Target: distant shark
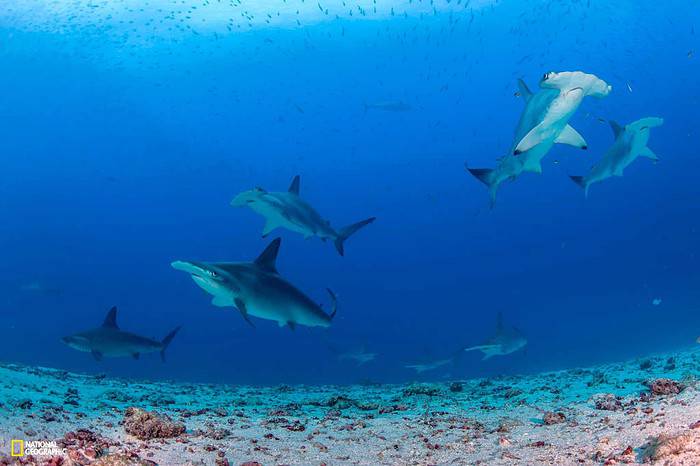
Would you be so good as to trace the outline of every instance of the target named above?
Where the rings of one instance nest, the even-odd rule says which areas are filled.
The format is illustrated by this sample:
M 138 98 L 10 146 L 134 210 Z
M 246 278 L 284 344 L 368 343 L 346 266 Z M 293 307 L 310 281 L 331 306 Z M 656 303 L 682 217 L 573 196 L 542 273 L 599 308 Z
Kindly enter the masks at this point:
M 463 351 L 473 351 L 477 350 L 482 352 L 484 356 L 482 360 L 486 360 L 492 357 L 506 355 L 513 353 L 523 348 L 527 345 L 527 340 L 518 330 L 513 327 L 504 327 L 502 320 L 502 314 L 498 312 L 496 327 L 496 331 L 494 335 L 481 345 L 467 348 Z
M 20 290 L 23 292 L 57 296 L 62 294 L 63 290 L 59 288 L 55 287 L 50 287 L 38 282 L 30 282 L 32 283 L 25 284 L 20 287 Z
M 298 174 L 293 180 L 287 192 L 269 192 L 261 188 L 257 188 L 240 193 L 232 200 L 231 205 L 237 207 L 247 206 L 264 217 L 266 221 L 262 234 L 265 238 L 270 232 L 279 227 L 303 234 L 307 238 L 316 236 L 324 240 L 332 239 L 338 252 L 342 257 L 344 253 L 344 241 L 360 229 L 374 221 L 375 216 L 343 228 L 338 231 L 332 228 L 329 221 L 323 219 L 314 208 L 299 196 L 300 178 Z
M 592 74 L 576 71 L 574 72 L 554 72 L 546 73 L 540 83 L 540 89 L 550 89 L 558 91 L 557 95 L 550 99 L 543 109 L 543 114 L 538 117 L 539 122 L 519 141 L 513 151 L 513 155 L 520 155 L 540 144 L 548 144 L 554 142 L 561 142 L 584 148 L 586 144 L 582 137 L 567 124 L 580 105 L 584 97 L 589 96 L 600 98 L 607 96 L 613 88 L 603 80 Z
M 161 360 L 165 362 L 165 352 L 172 340 L 179 330 L 179 325 L 162 340 L 158 341 L 120 330 L 116 321 L 117 307 L 112 307 L 109 311 L 101 327 L 61 338 L 62 341 L 70 347 L 79 351 L 90 352 L 97 361 L 101 360 L 103 356 L 110 357 L 116 357 L 131 356 L 137 360 L 142 353 L 160 352 Z
M 377 353 L 366 352 L 364 347 L 357 350 L 352 350 L 339 354 L 337 357 L 339 361 L 350 360 L 355 361 L 358 366 L 361 366 L 376 359 Z
M 449 357 L 439 359 L 425 358 L 422 362 L 404 365 L 405 368 L 414 370 L 419 374 L 425 372 L 434 370 L 457 362 L 462 357 L 463 353 L 462 348 L 457 349 L 459 350 L 453 352 Z
M 276 321 L 279 326 L 287 325 L 293 330 L 296 325 L 329 327 L 336 313 L 337 303 L 335 294 L 328 289 L 332 303 L 331 315 L 326 314 L 321 307 L 277 273 L 275 264 L 282 239 L 277 238 L 252 262 L 202 262 L 176 261 L 171 264 L 173 268 L 189 273 L 196 284 L 213 296 L 212 304 L 219 307 L 236 307 L 248 324 L 253 325 L 249 316 Z
M 412 369 L 416 371 L 416 373 L 421 373 L 437 369 L 439 368 L 453 363 L 455 359 L 453 356 L 452 358 L 448 358 L 421 363 L 405 365 L 404 367 L 408 369 Z
M 583 188 L 587 198 L 590 185 L 614 176 L 623 176 L 624 169 L 640 156 L 648 158 L 655 162 L 659 160 L 655 153 L 647 145 L 650 135 L 650 129 L 663 125 L 663 119 L 655 117 L 650 117 L 641 119 L 622 127 L 613 121 L 610 122 L 615 138 L 614 143 L 600 161 L 593 167 L 587 176 L 569 176 L 574 182 Z
M 495 169 L 472 168 L 466 167 L 471 174 L 488 186 L 489 190 L 491 206 L 494 206 L 498 188 L 502 182 L 515 180 L 522 172 L 542 173 L 541 161 L 556 143 L 571 145 L 578 148 L 587 149 L 587 144 L 580 134 L 565 122 L 562 128 L 528 149 L 517 152 L 518 145 L 536 128 L 549 121 L 549 125 L 558 127 L 560 122 L 553 124 L 552 119 L 553 107 L 562 107 L 562 92 L 557 89 L 544 87 L 536 93 L 532 93 L 523 80 L 518 79 L 519 94 L 524 99 L 526 104 L 519 121 L 509 153 L 500 159 Z M 572 82 L 586 82 L 585 73 L 576 72 L 577 78 Z M 544 78 L 543 82 L 553 78 L 547 78 L 554 73 L 548 73 Z M 563 100 L 572 105 L 572 100 Z

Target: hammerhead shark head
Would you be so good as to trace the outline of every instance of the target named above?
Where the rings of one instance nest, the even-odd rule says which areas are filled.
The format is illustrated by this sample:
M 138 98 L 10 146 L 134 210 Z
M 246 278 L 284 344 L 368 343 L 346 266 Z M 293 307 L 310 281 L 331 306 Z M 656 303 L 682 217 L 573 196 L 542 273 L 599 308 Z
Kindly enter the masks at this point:
M 497 316 L 496 331 L 494 335 L 480 345 L 467 348 L 463 351 L 473 351 L 477 350 L 482 352 L 485 356 L 481 360 L 486 360 L 492 357 L 502 355 L 508 355 L 521 349 L 527 345 L 527 340 L 518 330 L 513 327 L 504 327 L 502 319 L 502 314 L 499 312 Z
M 101 327 L 61 338 L 62 341 L 70 347 L 79 351 L 90 352 L 97 361 L 101 360 L 103 356 L 114 357 L 131 356 L 137 360 L 142 353 L 160 352 L 161 360 L 165 362 L 165 351 L 179 330 L 179 326 L 169 333 L 162 341 L 158 341 L 121 330 L 118 326 L 116 321 L 117 307 L 112 307 L 107 314 Z
M 307 239 L 315 235 L 325 241 L 329 239 L 333 241 L 338 252 L 342 257 L 344 253 L 344 241 L 360 229 L 374 221 L 375 216 L 348 226 L 337 231 L 331 226 L 329 221 L 323 219 L 315 209 L 299 196 L 300 178 L 298 174 L 293 180 L 287 192 L 269 192 L 261 188 L 257 188 L 240 193 L 231 201 L 231 205 L 237 207 L 247 206 L 264 217 L 266 222 L 262 235 L 266 237 L 270 232 L 279 227 L 303 234 Z
M 196 284 L 213 296 L 212 304 L 219 307 L 236 307 L 248 324 L 253 325 L 250 316 L 276 321 L 280 327 L 287 324 L 293 331 L 296 325 L 329 327 L 336 313 L 337 301 L 335 294 L 331 290 L 327 289 L 332 301 L 332 309 L 330 315 L 325 314 L 321 307 L 294 286 L 279 275 L 275 265 L 281 241 L 278 237 L 252 262 L 210 262 L 176 261 L 171 264 L 173 268 L 189 273 Z
M 614 143 L 601 160 L 593 167 L 587 176 L 569 176 L 574 182 L 583 188 L 587 198 L 590 185 L 614 176 L 623 176 L 624 169 L 640 156 L 648 158 L 655 162 L 659 160 L 655 153 L 647 146 L 650 135 L 650 129 L 663 125 L 663 119 L 655 117 L 650 117 L 641 119 L 622 127 L 613 121 L 609 121 L 615 137 Z
M 524 172 L 542 173 L 541 161 L 551 149 L 555 143 L 565 144 L 586 150 L 587 144 L 583 137 L 569 125 L 565 122 L 554 120 L 552 113 L 556 113 L 553 108 L 564 107 L 564 103 L 577 106 L 573 99 L 562 98 L 562 93 L 558 88 L 542 87 L 537 93 L 532 93 L 523 80 L 519 78 L 518 82 L 519 92 L 526 104 L 519 121 L 509 153 L 500 159 L 495 169 L 472 168 L 466 167 L 471 174 L 488 186 L 489 190 L 491 208 L 495 205 L 496 193 L 501 183 L 505 181 L 513 181 Z M 536 128 L 540 128 L 546 122 L 549 127 L 555 126 L 550 136 L 527 149 L 518 151 L 519 144 Z M 583 84 L 591 80 L 585 73 L 573 72 L 569 84 L 574 83 Z M 556 81 L 554 77 L 548 78 L 552 73 L 548 73 L 544 78 L 544 82 L 552 79 Z

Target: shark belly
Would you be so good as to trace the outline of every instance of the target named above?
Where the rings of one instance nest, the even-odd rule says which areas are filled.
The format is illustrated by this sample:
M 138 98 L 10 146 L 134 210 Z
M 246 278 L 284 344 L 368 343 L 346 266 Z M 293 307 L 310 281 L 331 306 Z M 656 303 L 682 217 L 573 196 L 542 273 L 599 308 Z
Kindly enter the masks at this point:
M 299 301 L 291 296 L 265 294 L 258 296 L 249 296 L 244 299 L 249 314 L 258 318 L 275 321 L 281 326 L 289 324 L 296 324 L 313 327 L 316 326 L 329 326 L 330 323 L 325 319 L 319 316 L 307 303 Z
M 542 160 L 554 145 L 554 139 L 542 142 L 519 156 L 522 157 L 523 171 L 534 173 L 542 173 L 541 162 Z

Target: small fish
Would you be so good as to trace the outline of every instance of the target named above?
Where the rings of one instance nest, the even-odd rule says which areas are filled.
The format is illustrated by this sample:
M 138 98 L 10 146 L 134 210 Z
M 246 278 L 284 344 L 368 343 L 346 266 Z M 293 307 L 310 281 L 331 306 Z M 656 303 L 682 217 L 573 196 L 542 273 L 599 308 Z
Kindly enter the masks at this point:
M 653 305 L 656 306 L 660 305 L 662 303 L 662 299 L 658 298 L 654 298 L 652 302 Z
M 366 112 L 369 110 L 378 110 L 390 112 L 399 112 L 399 113 L 412 111 L 412 107 L 408 104 L 404 102 L 400 101 L 390 101 L 386 102 L 381 102 L 366 104 L 364 104 L 364 111 Z
M 627 87 L 630 93 L 634 92 L 633 91 L 633 90 L 630 84 L 628 83 L 627 82 Z

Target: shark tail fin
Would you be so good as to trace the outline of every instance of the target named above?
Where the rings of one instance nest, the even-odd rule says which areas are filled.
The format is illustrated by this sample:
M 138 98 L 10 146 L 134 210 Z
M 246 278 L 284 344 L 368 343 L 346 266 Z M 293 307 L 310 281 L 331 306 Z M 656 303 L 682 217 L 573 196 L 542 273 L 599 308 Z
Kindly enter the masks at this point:
M 372 217 L 367 219 L 345 227 L 341 229 L 338 233 L 334 243 L 337 250 L 340 255 L 344 257 L 344 242 L 352 235 L 365 226 L 375 221 L 376 217 Z
M 171 342 L 180 329 L 181 328 L 180 326 L 177 327 L 162 339 L 162 348 L 160 352 L 161 359 L 164 363 L 165 361 L 165 352 Z
M 332 320 L 335 316 L 337 312 L 337 298 L 336 294 L 330 289 L 328 288 L 326 289 L 330 296 L 331 300 L 331 312 L 329 315 L 329 320 Z
M 493 173 L 494 169 L 476 168 L 470 168 L 465 164 L 466 170 L 489 188 L 490 202 L 490 208 L 494 208 L 495 206 L 498 184 L 494 183 L 491 177 L 492 172 Z
M 589 185 L 586 181 L 584 176 L 578 176 L 570 175 L 571 180 L 584 190 L 586 198 L 588 194 L 588 189 Z

